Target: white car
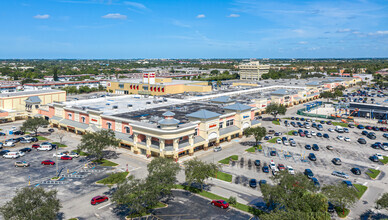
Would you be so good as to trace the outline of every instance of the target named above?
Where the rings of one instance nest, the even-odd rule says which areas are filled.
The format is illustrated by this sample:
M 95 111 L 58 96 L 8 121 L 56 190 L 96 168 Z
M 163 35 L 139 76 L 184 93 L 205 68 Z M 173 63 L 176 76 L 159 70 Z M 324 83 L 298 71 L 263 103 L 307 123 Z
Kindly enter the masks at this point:
M 276 165 L 273 160 L 271 160 L 269 166 L 271 170 L 273 170 L 277 169 L 276 166 Z
M 346 142 L 350 142 L 352 140 L 350 138 L 346 137 L 344 139 Z
M 5 154 L 4 153 L 3 158 L 11 159 L 15 159 L 20 157 L 19 153 L 17 152 L 9 152 Z
M 383 160 L 384 158 L 382 154 L 378 153 L 377 154 L 376 152 L 375 157 L 376 155 L 379 160 Z
M 55 154 L 54 152 L 53 157 L 58 157 L 59 158 L 63 156 L 66 156 L 66 154 L 65 154 L 61 152 L 62 153 Z
M 277 144 L 281 144 L 282 142 L 283 141 L 279 138 L 276 140 Z
M 220 146 L 218 146 L 214 148 L 214 152 L 217 152 L 222 150 L 222 147 Z
M 292 166 L 287 166 L 287 170 L 289 174 L 294 175 L 295 173 L 294 168 L 293 170 Z
M 314 136 L 316 136 L 316 132 L 315 131 L 311 131 L 311 135 Z
M 6 147 L 14 147 L 15 146 L 14 142 L 9 142 L 11 141 L 4 143 L 3 146 Z
M 67 155 L 70 156 L 74 158 L 78 158 L 79 156 L 80 155 L 76 152 L 72 152 L 74 151 L 71 152 Z
M 312 136 L 310 133 L 306 133 L 306 137 L 309 138 L 313 137 Z
M 20 157 L 25 156 L 25 153 L 22 151 L 20 151 L 18 152 Z
M 333 128 L 329 128 L 328 131 L 330 132 L 334 132 L 334 129 Z
M 382 145 L 381 148 L 382 150 L 387 151 L 388 151 L 388 146 L 386 145 Z
M 337 139 L 340 140 L 344 140 L 344 137 L 342 136 L 337 136 Z

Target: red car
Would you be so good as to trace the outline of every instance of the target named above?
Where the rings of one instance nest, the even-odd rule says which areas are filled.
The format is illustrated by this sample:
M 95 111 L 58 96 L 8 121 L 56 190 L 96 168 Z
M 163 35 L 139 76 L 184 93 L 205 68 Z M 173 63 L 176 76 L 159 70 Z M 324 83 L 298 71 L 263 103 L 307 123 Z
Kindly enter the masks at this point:
M 381 126 L 380 131 L 387 132 L 388 130 L 386 127 L 382 127 Z
M 229 203 L 225 202 L 227 201 L 221 200 L 214 200 L 210 203 L 213 205 L 219 207 L 223 209 L 225 209 L 229 207 Z
M 372 128 L 373 127 L 369 126 L 364 127 L 368 130 L 372 130 Z
M 305 137 L 305 134 L 302 132 L 299 133 L 300 137 Z
M 72 157 L 70 156 L 64 155 L 66 156 L 61 156 L 61 158 L 59 159 L 64 160 L 72 160 Z
M 91 200 L 91 205 L 95 205 L 109 200 L 107 196 L 95 196 L 97 197 L 93 197 Z
M 55 165 L 55 162 L 50 160 L 44 160 L 46 161 L 42 161 L 41 164 L 46 165 Z
M 36 149 L 41 146 L 38 144 L 34 144 L 33 143 L 32 148 Z
M 285 166 L 282 164 L 278 164 L 278 169 L 281 170 L 285 170 Z

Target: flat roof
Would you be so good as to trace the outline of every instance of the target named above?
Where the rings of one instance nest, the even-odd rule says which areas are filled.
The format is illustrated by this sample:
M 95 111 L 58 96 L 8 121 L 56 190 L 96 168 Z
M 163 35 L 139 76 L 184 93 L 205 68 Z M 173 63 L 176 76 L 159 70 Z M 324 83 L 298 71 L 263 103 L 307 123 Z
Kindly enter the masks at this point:
M 56 93 L 61 92 L 66 92 L 61 90 L 55 90 L 51 89 L 49 90 L 45 90 L 27 91 L 10 92 L 8 93 L 0 93 L 0 97 L 9 97 L 26 96 L 34 96 L 44 94 Z
M 159 83 L 151 84 L 150 85 L 150 86 L 155 85 L 172 85 L 187 84 L 202 83 L 207 81 L 200 81 L 182 80 L 172 80 L 172 82 Z M 147 83 L 143 83 L 143 79 L 128 79 L 124 80 L 115 80 L 111 82 L 126 83 L 130 83 L 145 84 L 149 84 Z

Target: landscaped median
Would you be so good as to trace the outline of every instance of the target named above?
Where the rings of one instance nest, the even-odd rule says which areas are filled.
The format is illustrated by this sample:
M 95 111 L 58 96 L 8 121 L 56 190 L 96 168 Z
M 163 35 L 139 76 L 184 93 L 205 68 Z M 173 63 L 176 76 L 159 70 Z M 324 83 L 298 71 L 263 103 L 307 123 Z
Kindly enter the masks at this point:
M 35 137 L 40 141 L 48 140 L 46 137 L 40 136 Z
M 104 159 L 100 159 L 102 160 L 97 160 L 91 161 L 95 163 L 96 163 L 101 166 L 108 166 L 112 167 L 117 166 L 119 165 L 111 161 Z
M 238 160 L 238 156 L 237 155 L 233 155 L 231 156 L 230 156 L 226 158 L 219 161 L 217 162 L 224 164 L 229 164 L 230 159 L 234 161 L 237 161 Z
M 280 122 L 276 120 L 273 120 L 272 123 L 276 125 L 280 125 Z
M 119 172 L 117 173 L 113 173 L 111 174 L 107 177 L 103 179 L 96 182 L 97 184 L 112 185 L 120 183 L 125 181 L 125 180 L 129 174 L 129 172 Z
M 360 199 L 366 191 L 368 187 L 360 184 L 354 184 L 352 185 L 356 188 L 357 192 L 357 196 L 359 200 Z
M 338 206 L 336 206 L 335 209 L 337 213 L 337 214 L 340 218 L 344 218 L 347 217 L 350 211 L 350 210 L 346 208 L 345 207 L 343 211 L 342 208 Z
M 79 154 L 79 156 L 89 156 L 89 154 L 85 152 L 76 150 L 71 151 L 74 152 L 75 152 Z
M 384 165 L 388 163 L 388 157 L 387 156 L 383 156 L 383 157 L 384 158 L 379 161 L 382 162 Z
M 296 130 L 292 130 L 288 132 L 288 135 L 293 135 L 293 132 L 296 132 Z
M 215 177 L 215 178 L 228 182 L 232 182 L 232 175 L 230 174 L 225 173 L 220 171 L 218 171 Z
M 262 150 L 262 146 L 260 145 L 256 145 L 258 146 L 254 146 L 247 149 L 244 151 L 251 153 L 255 153 L 256 151 L 256 147 L 257 149 L 257 150 L 261 151 L 259 150 Z
M 276 140 L 281 138 L 278 137 L 275 137 L 267 141 L 270 143 L 276 143 Z
M 51 144 L 55 144 L 57 147 L 62 148 L 67 147 L 67 145 L 62 144 L 58 142 L 54 142 Z
M 378 178 L 377 177 L 380 173 L 382 171 L 374 169 L 370 168 L 369 167 L 369 172 L 366 172 L 367 175 L 372 179 Z
M 333 122 L 331 123 L 335 126 L 348 127 L 348 124 L 347 123 L 339 122 Z
M 175 189 L 181 189 L 189 191 L 212 200 L 221 200 L 228 201 L 228 199 L 224 197 L 217 195 L 207 191 L 203 190 L 202 191 L 196 188 L 187 186 L 180 185 L 176 185 Z M 247 205 L 241 203 L 237 203 L 234 205 L 235 204 L 230 204 L 230 206 L 242 211 L 247 212 L 254 215 L 258 215 L 264 213 L 260 210 Z

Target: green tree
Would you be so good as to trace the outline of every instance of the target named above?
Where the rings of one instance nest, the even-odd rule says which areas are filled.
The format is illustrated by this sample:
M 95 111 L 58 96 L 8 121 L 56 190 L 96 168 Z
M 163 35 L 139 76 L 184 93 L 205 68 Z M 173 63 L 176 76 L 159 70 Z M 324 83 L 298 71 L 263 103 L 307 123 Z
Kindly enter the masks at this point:
M 287 110 L 286 106 L 285 106 L 281 104 L 276 103 L 272 103 L 268 105 L 267 105 L 266 109 L 266 113 L 269 114 L 273 115 L 273 116 L 275 119 L 278 114 L 281 115 L 285 115 L 285 114 Z
M 112 200 L 119 205 L 124 205 L 128 207 L 131 211 L 131 213 L 143 213 L 147 211 L 147 209 L 157 204 L 159 200 L 159 194 L 155 194 L 153 189 L 154 185 L 147 184 L 147 181 L 144 179 L 135 179 L 131 175 L 125 182 L 118 184 L 118 185 L 112 196 Z
M 323 193 L 329 200 L 337 205 L 342 209 L 343 213 L 345 212 L 345 209 L 355 203 L 358 199 L 356 190 L 353 188 L 349 187 L 341 182 L 334 185 L 329 185 L 322 188 Z
M 57 190 L 46 191 L 40 187 L 26 187 L 21 189 L 17 190 L 15 197 L 10 201 L 0 208 L 0 212 L 5 220 L 39 220 L 43 219 L 52 220 L 56 219 L 57 214 L 60 210 L 61 206 L 59 199 L 57 199 Z
M 25 121 L 22 125 L 21 128 L 22 131 L 33 131 L 36 136 L 39 128 L 45 126 L 49 125 L 49 122 L 43 118 L 41 117 L 33 117 L 35 118 L 30 118 Z
M 216 70 L 213 70 L 209 73 L 212 75 L 218 75 L 220 73 L 219 70 L 215 69 Z
M 323 194 L 317 193 L 317 189 L 312 182 L 304 175 L 300 173 L 292 175 L 287 172 L 283 171 L 271 178 L 275 184 L 273 185 L 263 185 L 262 188 L 263 197 L 268 206 L 274 209 L 275 211 L 268 214 L 263 214 L 259 215 L 260 219 L 301 219 L 330 219 L 330 215 L 327 212 L 328 205 L 326 197 Z
M 213 163 L 207 163 L 202 161 L 197 158 L 194 158 L 194 159 L 184 162 L 185 168 L 185 173 L 186 181 L 190 186 L 192 183 L 196 183 L 200 184 L 202 191 L 203 187 L 204 181 L 209 178 L 215 176 L 219 169 L 219 166 Z
M 379 198 L 376 202 L 377 207 L 380 208 L 388 209 L 388 193 L 384 193 L 381 198 Z
M 267 132 L 265 127 L 249 127 L 244 130 L 244 134 L 246 137 L 253 136 L 255 139 L 256 144 L 254 145 L 258 145 L 258 142 L 262 140 L 262 138 L 266 136 Z
M 58 74 L 58 67 L 54 67 L 52 71 L 53 75 L 53 80 L 55 81 L 59 81 Z
M 81 142 L 77 147 L 79 151 L 84 150 L 85 150 L 90 154 L 94 156 L 99 160 L 103 159 L 104 155 L 104 149 L 109 148 L 107 147 L 112 147 L 116 148 L 119 144 L 120 140 L 116 139 L 115 136 L 114 132 L 111 130 L 101 130 L 96 132 L 90 133 L 86 133 L 86 134 L 82 136 Z
M 147 166 L 148 173 L 147 182 L 153 185 L 153 190 L 162 197 L 171 195 L 171 190 L 174 186 L 176 184 L 177 180 L 176 176 L 180 170 L 179 164 L 176 163 L 171 159 L 159 157 L 153 159 Z

